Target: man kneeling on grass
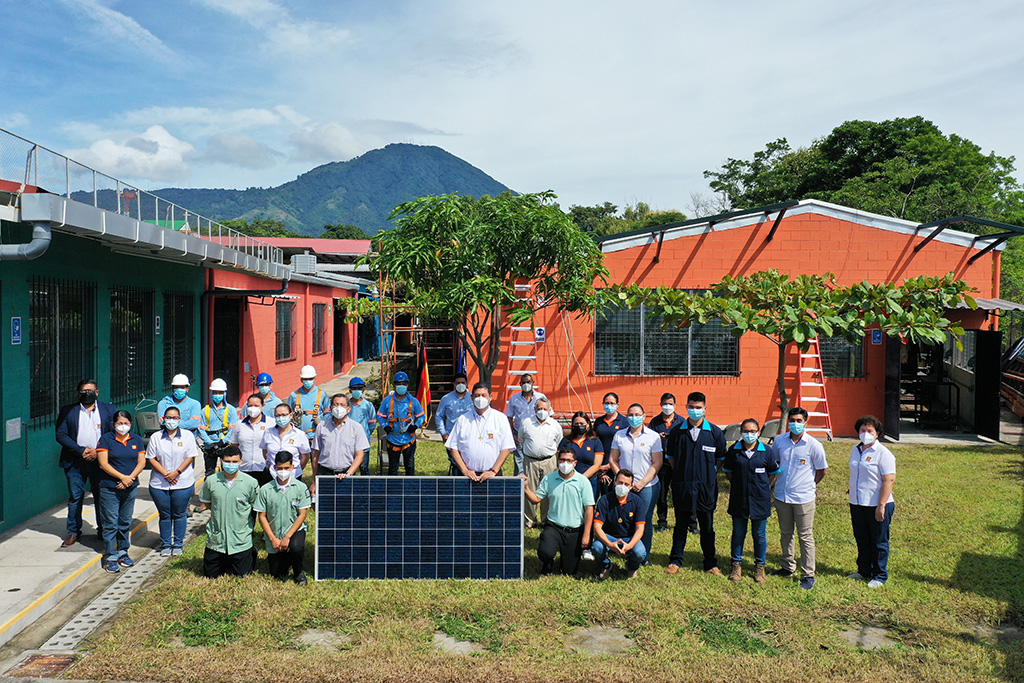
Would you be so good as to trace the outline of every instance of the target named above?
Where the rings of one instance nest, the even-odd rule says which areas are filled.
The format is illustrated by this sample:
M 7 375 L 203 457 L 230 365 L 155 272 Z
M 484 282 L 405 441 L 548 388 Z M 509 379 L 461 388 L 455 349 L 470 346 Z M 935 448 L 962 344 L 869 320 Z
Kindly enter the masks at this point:
M 242 460 L 241 450 L 234 444 L 221 449 L 221 470 L 206 479 L 200 494 L 201 509 L 211 511 L 207 527 L 207 542 L 204 556 L 203 573 L 206 578 L 216 578 L 224 574 L 244 576 L 252 572 L 254 567 L 252 532 L 254 523 L 253 504 L 257 499 L 258 485 L 255 479 L 247 474 L 239 471 Z
M 307 585 L 307 579 L 303 570 L 307 524 L 306 519 L 308 511 L 312 504 L 309 489 L 303 482 L 293 478 L 293 462 L 289 453 L 281 450 L 275 458 L 276 479 L 261 487 L 254 507 L 265 535 L 270 573 L 275 578 L 285 581 L 291 568 L 296 584 Z
M 646 508 L 642 499 L 631 490 L 634 478 L 632 471 L 625 469 L 620 469 L 614 479 L 614 490 L 604 495 L 598 503 L 594 521 L 594 532 L 593 551 L 595 558 L 603 564 L 596 577 L 602 581 L 610 576 L 612 569 L 611 555 L 617 555 L 626 557 L 627 578 L 634 578 L 647 557 L 646 548 L 642 542 L 645 526 Z
M 541 575 L 546 575 L 552 572 L 555 555 L 559 553 L 562 573 L 570 575 L 575 573 L 583 547 L 589 547 L 591 529 L 594 513 L 594 497 L 591 482 L 575 469 L 576 457 L 571 448 L 563 446 L 557 454 L 558 471 L 552 472 L 542 478 L 536 492 L 532 491 L 527 482 L 524 487 L 525 497 L 537 506 L 546 498 L 549 505 L 546 525 L 539 539 L 538 556 L 542 564 Z M 525 475 L 520 474 L 520 478 L 526 479 Z

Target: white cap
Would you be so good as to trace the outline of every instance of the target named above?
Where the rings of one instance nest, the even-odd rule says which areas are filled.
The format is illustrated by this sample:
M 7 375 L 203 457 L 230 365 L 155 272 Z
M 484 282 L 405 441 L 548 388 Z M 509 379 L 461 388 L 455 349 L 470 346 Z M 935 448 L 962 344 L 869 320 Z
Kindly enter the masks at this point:
M 300 373 L 300 379 L 312 379 L 316 377 L 317 373 L 315 369 L 312 365 L 306 365 L 301 368 Z
M 172 378 L 171 385 L 174 386 L 190 386 L 190 382 L 188 377 L 184 374 L 177 374 Z
M 227 387 L 226 383 L 223 379 L 217 378 L 212 381 L 209 387 L 210 391 L 227 391 Z

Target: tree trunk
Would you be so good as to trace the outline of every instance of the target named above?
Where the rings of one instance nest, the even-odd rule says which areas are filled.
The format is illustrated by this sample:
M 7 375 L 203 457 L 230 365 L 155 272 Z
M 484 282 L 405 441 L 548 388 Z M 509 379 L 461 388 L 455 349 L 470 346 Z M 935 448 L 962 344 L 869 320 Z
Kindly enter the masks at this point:
M 786 387 L 786 380 L 785 376 L 786 366 L 786 352 L 788 347 L 788 343 L 778 343 L 778 355 L 777 386 L 779 394 L 781 415 L 777 434 L 783 433 L 788 427 L 786 420 L 789 407 L 789 398 Z

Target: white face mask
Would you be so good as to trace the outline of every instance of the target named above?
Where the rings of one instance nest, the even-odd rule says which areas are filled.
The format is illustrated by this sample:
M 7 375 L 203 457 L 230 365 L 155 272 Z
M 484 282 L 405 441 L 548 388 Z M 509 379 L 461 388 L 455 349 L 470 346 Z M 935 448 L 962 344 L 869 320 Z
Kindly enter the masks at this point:
M 481 410 L 486 408 L 490 405 L 490 400 L 484 396 L 478 396 L 473 398 L 473 403 L 476 408 Z
M 455 385 L 455 389 L 457 393 L 461 394 L 465 393 L 467 389 L 467 385 L 464 383 L 459 383 Z
M 570 462 L 562 461 L 558 463 L 558 468 L 561 474 L 567 475 L 574 471 L 575 467 L 574 463 Z
M 661 407 L 662 411 L 665 416 L 671 415 L 674 411 L 674 405 L 670 404 L 663 404 Z
M 521 384 L 521 388 L 522 392 L 527 393 L 531 392 L 533 389 L 533 384 L 528 382 L 526 382 Z
M 342 419 L 347 415 L 348 411 L 347 407 L 341 406 L 332 406 L 331 412 L 334 418 L 338 419 Z
M 617 497 L 621 498 L 625 498 L 630 491 L 630 487 L 624 484 L 615 484 L 615 493 Z
M 122 424 L 115 425 L 115 430 L 118 434 L 123 435 L 128 434 L 131 428 L 131 424 Z
M 278 480 L 282 483 L 289 481 L 292 475 L 292 469 L 286 469 L 284 470 L 276 470 L 276 476 Z
M 540 409 L 542 410 L 537 410 L 535 414 L 538 421 L 543 422 L 547 420 L 549 416 L 549 412 L 546 410 Z
M 258 406 L 247 406 L 247 413 L 249 417 L 254 419 L 260 416 L 262 412 L 262 408 Z
M 875 442 L 877 438 L 875 434 L 869 432 L 863 431 L 865 432 L 860 432 L 859 436 L 860 440 L 864 445 L 868 446 Z

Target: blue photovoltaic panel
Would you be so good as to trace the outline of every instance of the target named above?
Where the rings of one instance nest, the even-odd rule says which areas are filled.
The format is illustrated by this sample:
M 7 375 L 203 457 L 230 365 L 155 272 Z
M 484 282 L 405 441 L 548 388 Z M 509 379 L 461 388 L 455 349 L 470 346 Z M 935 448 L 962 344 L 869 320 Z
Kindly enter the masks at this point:
M 464 477 L 351 477 L 340 480 L 334 477 L 317 477 L 316 530 L 316 579 L 492 578 L 520 579 L 523 571 L 523 480 L 513 477 L 496 477 L 477 484 Z

